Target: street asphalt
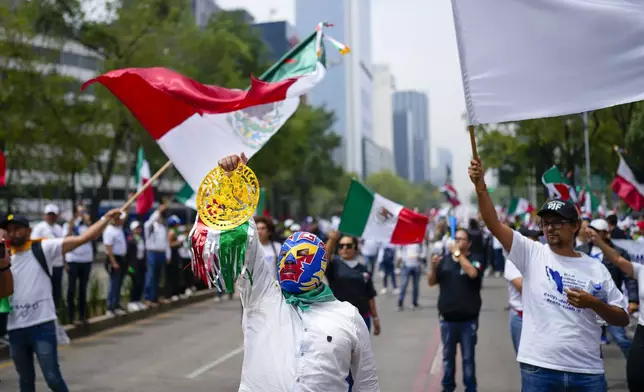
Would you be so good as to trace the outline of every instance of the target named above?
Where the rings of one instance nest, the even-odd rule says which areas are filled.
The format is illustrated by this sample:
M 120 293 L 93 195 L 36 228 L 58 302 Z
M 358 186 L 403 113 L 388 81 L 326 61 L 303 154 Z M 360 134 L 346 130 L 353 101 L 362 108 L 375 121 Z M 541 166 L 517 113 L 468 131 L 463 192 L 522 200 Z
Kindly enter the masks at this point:
M 150 392 L 154 391 L 235 392 L 239 384 L 242 357 L 239 300 L 216 303 L 211 300 L 75 341 L 59 350 L 63 374 L 72 392 Z M 421 310 L 405 309 L 402 313 L 396 310 L 396 297 L 384 294 L 377 298 L 383 333 L 373 339 L 373 347 L 377 362 L 381 391 L 386 392 L 440 392 L 441 357 L 436 305 L 437 289 L 428 287 L 423 277 L 421 288 Z M 503 279 L 490 277 L 485 280 L 477 348 L 477 374 L 480 392 L 515 392 L 520 390 L 520 376 L 508 330 L 508 314 L 505 308 L 507 300 L 507 287 Z M 627 391 L 625 380 L 625 359 L 612 343 L 604 348 L 609 391 Z M 11 361 L 0 362 L 0 391 L 17 391 L 17 375 Z M 48 390 L 38 370 L 38 391 Z M 459 363 L 457 375 L 458 391 L 463 390 Z

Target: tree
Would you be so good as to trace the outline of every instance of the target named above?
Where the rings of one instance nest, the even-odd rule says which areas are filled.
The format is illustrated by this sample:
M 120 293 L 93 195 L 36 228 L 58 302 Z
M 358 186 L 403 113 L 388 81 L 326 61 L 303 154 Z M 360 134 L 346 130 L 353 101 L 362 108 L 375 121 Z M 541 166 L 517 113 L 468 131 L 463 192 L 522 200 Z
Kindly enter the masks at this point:
M 413 184 L 389 171 L 382 172 L 373 174 L 366 179 L 365 184 L 375 192 L 386 198 L 410 208 L 418 207 L 422 211 L 433 206 L 438 206 L 441 202 L 441 196 L 437 188 L 430 183 L 417 184 Z

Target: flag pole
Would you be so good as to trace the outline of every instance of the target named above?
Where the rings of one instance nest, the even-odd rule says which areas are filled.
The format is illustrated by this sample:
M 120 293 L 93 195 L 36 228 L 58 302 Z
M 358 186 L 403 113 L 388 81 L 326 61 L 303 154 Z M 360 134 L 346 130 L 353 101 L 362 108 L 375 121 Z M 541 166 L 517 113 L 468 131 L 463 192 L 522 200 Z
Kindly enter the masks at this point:
M 590 155 L 589 137 L 588 120 L 588 112 L 583 112 L 582 117 L 583 121 L 584 133 L 585 156 L 587 183 L 589 187 L 591 183 L 591 178 Z
M 148 188 L 168 169 L 172 166 L 172 161 L 168 160 L 150 179 L 150 180 L 143 185 L 138 191 L 125 202 L 121 208 L 120 208 L 122 212 L 126 212 L 129 208 L 144 191 Z
M 478 155 L 476 141 L 474 131 L 474 126 L 472 125 L 468 125 L 468 129 L 470 137 L 471 146 L 473 159 L 478 161 Z

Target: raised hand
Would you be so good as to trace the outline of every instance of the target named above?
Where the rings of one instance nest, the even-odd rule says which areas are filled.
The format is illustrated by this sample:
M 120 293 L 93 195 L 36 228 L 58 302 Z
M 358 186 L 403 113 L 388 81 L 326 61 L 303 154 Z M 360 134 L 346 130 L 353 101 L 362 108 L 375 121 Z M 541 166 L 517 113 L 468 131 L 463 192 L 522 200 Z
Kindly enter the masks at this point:
M 232 172 L 237 168 L 240 163 L 246 165 L 248 159 L 243 152 L 240 156 L 235 154 L 224 157 L 219 160 L 218 163 L 226 172 Z

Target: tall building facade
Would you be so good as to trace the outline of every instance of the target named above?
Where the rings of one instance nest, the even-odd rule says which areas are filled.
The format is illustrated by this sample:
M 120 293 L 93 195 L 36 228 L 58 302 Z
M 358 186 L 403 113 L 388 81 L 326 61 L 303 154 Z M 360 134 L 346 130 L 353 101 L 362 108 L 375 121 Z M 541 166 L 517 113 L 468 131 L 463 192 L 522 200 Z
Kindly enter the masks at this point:
M 448 178 L 448 175 L 450 175 L 453 167 L 453 156 L 451 150 L 446 148 L 437 148 L 436 151 L 437 163 L 436 167 L 432 168 L 431 177 L 431 182 L 437 186 L 441 186 L 448 182 L 452 183 L 452 178 Z
M 327 74 L 324 81 L 308 95 L 309 102 L 314 105 L 322 105 L 334 112 L 336 119 L 334 130 L 342 139 L 342 146 L 335 152 L 334 158 L 346 171 L 356 173 L 362 177 L 366 176 L 373 157 L 380 153 L 377 143 L 372 143 L 373 136 L 372 101 L 372 88 L 373 78 L 371 68 L 371 17 L 370 0 L 296 0 L 296 24 L 299 31 L 312 31 L 321 20 L 335 25 L 326 31 L 336 39 L 348 45 L 351 49 L 351 54 L 342 57 L 333 50 L 327 51 Z M 369 150 L 365 159 L 365 148 Z
M 210 19 L 213 14 L 218 12 L 222 9 L 215 3 L 215 0 L 192 0 L 191 3 L 193 15 L 194 15 L 196 24 L 204 28 L 208 23 Z
M 390 70 L 388 65 L 378 64 L 373 67 L 373 141 L 384 150 L 382 158 L 386 160 L 383 164 L 387 170 L 395 171 L 394 157 L 393 153 L 394 149 L 393 109 L 393 94 L 395 90 L 395 80 Z
M 285 21 L 277 21 L 273 22 L 257 23 L 253 25 L 253 29 L 259 31 L 267 47 L 268 53 L 268 59 L 272 62 L 276 62 L 291 49 L 298 44 L 300 40 L 294 27 L 289 23 Z
M 412 148 L 409 152 L 409 159 L 413 160 L 413 169 L 410 173 L 410 180 L 416 183 L 422 183 L 430 180 L 430 167 L 431 163 L 430 159 L 429 128 L 429 104 L 427 94 L 415 91 L 400 91 L 393 94 L 393 108 L 394 112 L 408 112 L 412 119 L 411 139 L 413 140 Z
M 414 141 L 413 136 L 413 122 L 414 118 L 411 112 L 406 110 L 394 111 L 393 118 L 393 129 L 394 135 L 393 139 L 394 149 L 395 173 L 400 177 L 413 182 L 413 177 L 415 161 L 412 154 Z

